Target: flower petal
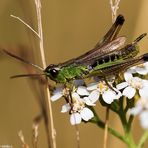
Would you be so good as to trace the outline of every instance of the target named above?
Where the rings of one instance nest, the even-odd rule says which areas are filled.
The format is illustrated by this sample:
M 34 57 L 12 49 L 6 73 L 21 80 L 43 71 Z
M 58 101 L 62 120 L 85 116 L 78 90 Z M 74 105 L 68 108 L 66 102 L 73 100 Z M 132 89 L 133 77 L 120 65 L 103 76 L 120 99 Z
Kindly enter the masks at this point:
M 71 108 L 68 102 L 67 104 L 63 105 L 61 111 L 63 113 L 68 112 Z
M 53 91 L 53 95 L 51 96 L 51 100 L 54 101 L 55 101 L 59 99 L 63 96 L 63 87 L 59 87 L 57 88 Z
M 144 63 L 144 64 L 147 70 L 147 74 L 148 72 L 148 62 Z
M 143 98 L 148 98 L 148 86 L 146 87 L 141 88 L 143 89 L 139 89 L 139 93 L 142 99 Z
M 53 101 L 57 101 L 59 99 L 63 96 L 63 94 L 59 92 L 60 93 L 57 93 L 50 97 L 52 98 L 49 98 Z
M 133 78 L 132 73 L 128 72 L 125 72 L 124 74 L 124 78 L 126 81 L 127 82 L 128 82 Z
M 95 106 L 95 104 L 88 98 L 90 97 L 84 97 L 83 100 L 84 103 L 89 106 Z
M 89 94 L 89 92 L 88 92 L 86 87 L 82 86 L 79 86 L 77 90 L 77 93 L 81 96 L 88 96 Z
M 117 99 L 116 100 L 120 98 L 122 95 L 122 93 L 118 90 L 115 88 L 114 88 L 117 93 L 115 94 L 115 98 L 113 99 Z
M 136 105 L 136 106 L 130 109 L 128 113 L 132 115 L 138 115 L 142 110 L 142 106 L 140 105 Z
M 122 94 L 130 99 L 133 98 L 136 92 L 136 89 L 130 86 L 129 86 L 124 89 Z
M 146 68 L 145 69 L 143 68 L 137 67 L 136 70 L 136 72 L 142 75 L 146 75 L 148 72 Z
M 148 80 L 143 79 L 142 81 L 143 85 L 143 87 L 148 87 Z
M 148 129 L 148 111 L 143 111 L 140 115 L 139 117 L 141 125 L 144 129 Z
M 85 107 L 86 108 L 82 108 L 84 109 L 80 112 L 80 114 L 83 120 L 87 121 L 94 117 L 94 116 L 93 112 L 89 109 Z
M 75 92 L 73 93 L 72 94 L 72 98 L 76 99 L 77 100 L 81 99 L 80 98 L 79 94 Z
M 90 101 L 93 103 L 95 103 L 99 98 L 100 94 L 98 90 L 95 90 L 91 92 L 89 96 Z
M 117 89 L 120 90 L 128 86 L 129 84 L 127 82 L 123 82 L 117 85 L 116 86 Z
M 70 122 L 72 125 L 79 124 L 80 124 L 82 119 L 81 120 L 81 115 L 78 113 L 74 113 L 72 114 L 71 114 L 70 118 Z
M 146 75 L 148 72 L 148 62 L 146 62 L 146 63 L 138 65 L 138 67 L 137 65 L 135 69 L 136 71 L 136 72 L 142 75 Z
M 127 70 L 128 73 L 133 73 L 131 74 L 136 73 L 136 69 L 135 71 L 136 66 L 135 66 L 132 67 Z
M 116 100 L 116 96 L 115 92 L 114 92 L 110 90 L 106 91 L 105 91 L 102 96 L 102 97 L 105 103 L 106 101 L 107 104 L 111 104 L 112 103 L 115 98 Z
M 96 83 L 91 83 L 87 85 L 87 90 L 90 91 L 97 89 L 98 82 L 94 82 Z

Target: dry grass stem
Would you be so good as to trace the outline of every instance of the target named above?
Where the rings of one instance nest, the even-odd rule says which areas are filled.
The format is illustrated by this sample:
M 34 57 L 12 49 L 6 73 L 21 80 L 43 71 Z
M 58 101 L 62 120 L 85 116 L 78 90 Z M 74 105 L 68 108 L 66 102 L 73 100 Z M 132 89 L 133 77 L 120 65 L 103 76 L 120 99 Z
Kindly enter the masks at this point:
M 107 143 L 108 135 L 108 131 L 109 117 L 109 107 L 106 108 L 106 113 L 105 124 L 104 135 L 104 139 L 103 148 L 107 148 Z
M 36 8 L 37 17 L 38 25 L 38 33 L 40 37 L 40 43 L 39 41 L 40 48 L 41 58 L 43 66 L 43 68 L 46 68 L 46 63 L 44 50 L 43 37 L 42 23 L 41 12 L 41 1 L 39 0 L 34 0 Z M 50 95 L 48 87 L 48 83 L 46 86 L 46 88 L 45 92 L 47 96 L 48 106 L 49 113 L 50 119 L 51 133 L 52 143 L 52 147 L 55 148 L 56 148 L 56 137 L 53 119 L 53 115 L 51 102 Z
M 78 125 L 75 125 L 76 135 L 77 144 L 77 148 L 80 148 L 80 133 L 78 127 Z
M 117 15 L 117 11 L 119 8 L 119 6 L 120 0 L 110 0 L 111 9 L 112 13 L 112 23 L 113 21 L 113 24 L 116 19 Z
M 38 28 L 38 32 L 40 39 L 40 43 L 39 41 L 40 48 L 41 58 L 44 70 L 46 67 L 46 62 L 44 50 L 43 35 L 42 25 L 41 10 L 41 4 L 40 0 L 34 0 L 35 2 L 37 16 Z
M 25 142 L 24 136 L 22 131 L 20 131 L 19 130 L 18 135 L 20 139 L 22 144 L 22 148 L 29 148 L 28 144 Z
M 38 32 L 33 29 L 33 28 L 20 18 L 14 15 L 9 15 L 12 17 L 18 20 L 22 23 L 34 33 L 39 37 L 40 41 L 39 40 L 40 51 L 42 63 L 44 70 L 46 67 L 46 62 L 44 50 L 43 36 L 42 25 L 41 10 L 41 1 L 39 0 L 34 0 L 36 8 L 37 19 L 38 25 Z M 47 129 L 50 129 L 51 127 L 51 134 L 52 142 L 52 147 L 55 148 L 56 148 L 56 137 L 53 119 L 52 107 L 51 104 L 50 95 L 48 87 L 48 84 L 46 84 L 46 86 L 45 93 L 47 97 L 48 107 L 49 114 L 50 118 L 50 128 Z M 46 131 L 48 134 L 47 133 L 48 137 L 47 136 L 48 140 L 50 137 L 48 136 L 50 135 L 48 130 L 48 132 Z M 51 144 L 49 143 L 48 142 L 49 146 L 50 148 L 51 146 L 50 147 Z M 23 138 L 22 135 L 21 138 Z M 48 141 L 50 141 L 49 139 Z
M 18 20 L 22 23 L 27 27 L 40 38 L 39 34 L 29 25 L 19 17 L 16 16 L 11 14 L 10 16 Z
M 33 148 L 37 148 L 38 138 L 38 134 L 39 136 L 38 131 L 39 125 L 36 123 L 34 123 L 33 126 Z

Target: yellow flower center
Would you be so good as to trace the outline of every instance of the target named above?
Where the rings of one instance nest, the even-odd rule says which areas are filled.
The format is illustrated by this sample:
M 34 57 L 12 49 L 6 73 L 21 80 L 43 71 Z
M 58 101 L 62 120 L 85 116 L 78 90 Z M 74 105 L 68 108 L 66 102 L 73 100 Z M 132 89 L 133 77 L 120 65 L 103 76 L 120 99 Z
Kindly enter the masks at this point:
M 105 92 L 108 88 L 108 87 L 104 81 L 100 81 L 97 86 L 98 90 L 99 88 L 100 93 L 101 93 Z
M 85 107 L 85 103 L 80 99 L 73 97 L 72 100 L 72 108 L 71 113 L 78 112 L 79 112 Z

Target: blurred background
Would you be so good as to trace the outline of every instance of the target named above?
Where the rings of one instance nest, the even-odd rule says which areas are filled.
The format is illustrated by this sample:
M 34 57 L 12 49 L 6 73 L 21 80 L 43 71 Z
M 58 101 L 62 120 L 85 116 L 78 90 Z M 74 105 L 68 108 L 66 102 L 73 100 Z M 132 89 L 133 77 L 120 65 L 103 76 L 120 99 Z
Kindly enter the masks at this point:
M 91 49 L 97 43 L 110 27 L 112 23 L 111 16 L 111 12 L 109 0 L 93 0 L 89 1 L 83 0 L 74 0 L 76 1 L 68 0 L 42 0 L 42 15 L 44 39 L 44 44 L 46 56 L 46 60 L 48 64 L 55 63 L 64 62 L 64 61 L 77 56 Z M 25 71 L 21 63 L 1 53 L 0 56 L 0 68 L 1 66 L 0 76 L 0 145 L 11 145 L 15 148 L 21 147 L 21 143 L 17 134 L 19 130 L 23 131 L 27 143 L 31 144 L 32 132 L 32 123 L 34 118 L 39 114 L 40 110 L 33 91 L 29 85 L 28 78 L 14 79 L 13 80 L 9 79 L 10 76 L 18 74 L 25 73 Z M 4 48 L 13 52 L 17 50 L 24 50 L 33 53 L 34 58 L 27 59 L 41 66 L 41 63 L 39 53 L 38 38 L 27 28 L 21 23 L 9 16 L 12 14 L 18 16 L 26 22 L 36 30 L 37 30 L 37 24 L 35 12 L 34 0 L 6 0 L 0 2 L 0 48 Z M 139 0 L 121 0 L 119 7 L 118 14 L 123 14 L 126 20 L 123 28 L 120 34 L 125 36 L 128 38 L 128 42 L 132 41 L 139 35 L 145 32 L 148 32 L 148 0 L 137 1 Z M 52 103 L 53 107 L 55 125 L 57 136 L 57 148 L 76 148 L 76 142 L 75 127 L 70 125 L 69 118 L 69 114 L 60 114 L 61 106 L 64 102 L 60 100 L 57 102 Z M 80 140 L 81 148 L 91 148 L 89 147 L 100 148 L 103 146 L 103 130 L 92 124 L 82 124 L 79 125 L 80 135 Z M 40 123 L 39 130 L 39 147 L 46 148 L 47 146 L 45 131 L 43 122 Z M 113 136 L 109 134 L 108 144 L 108 148 L 120 147 L 121 148 L 127 148 L 124 144 Z M 123 131 L 117 116 L 111 113 L 109 124 L 114 127 L 122 133 Z M 134 123 L 133 132 L 134 136 L 137 142 L 143 131 L 140 127 L 138 119 L 135 119 Z M 141 53 L 147 52 L 148 39 L 146 36 L 139 44 Z M 105 116 L 104 108 L 98 104 L 96 108 L 103 119 Z M 144 147 L 148 147 L 148 141 Z

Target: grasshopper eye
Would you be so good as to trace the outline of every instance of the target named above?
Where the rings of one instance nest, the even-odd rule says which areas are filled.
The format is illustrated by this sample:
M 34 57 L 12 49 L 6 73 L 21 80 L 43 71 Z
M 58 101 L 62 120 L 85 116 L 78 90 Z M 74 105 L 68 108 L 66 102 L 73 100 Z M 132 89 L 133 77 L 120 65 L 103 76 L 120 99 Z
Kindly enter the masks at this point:
M 59 72 L 60 71 L 54 68 L 52 69 L 50 69 L 50 74 L 54 77 L 58 75 Z

